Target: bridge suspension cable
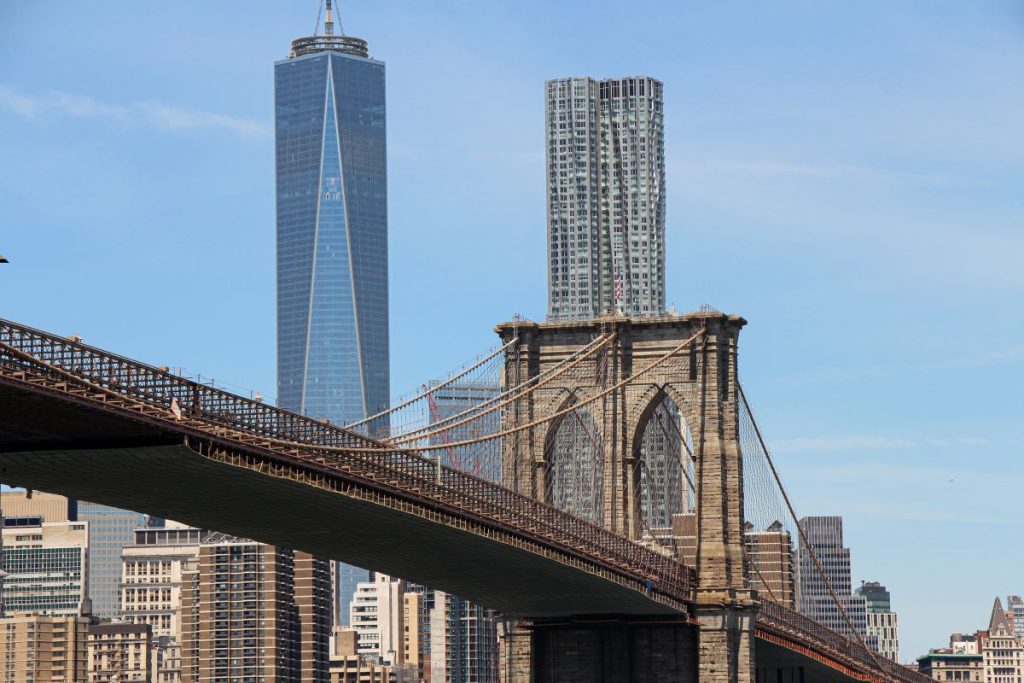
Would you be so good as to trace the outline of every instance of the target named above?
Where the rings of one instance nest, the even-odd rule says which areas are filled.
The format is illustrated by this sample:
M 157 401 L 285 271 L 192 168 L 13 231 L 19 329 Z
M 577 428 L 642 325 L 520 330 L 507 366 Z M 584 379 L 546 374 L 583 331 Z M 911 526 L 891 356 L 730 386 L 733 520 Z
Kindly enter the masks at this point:
M 606 334 L 597 337 L 589 344 L 578 351 L 557 366 L 523 383 L 441 421 L 403 433 L 395 438 L 389 439 L 387 443 L 397 446 L 432 437 L 443 432 L 450 431 L 469 422 L 498 411 L 528 393 L 535 391 L 575 368 L 600 350 L 604 348 L 614 339 L 614 335 Z
M 857 642 L 868 654 L 873 662 L 880 670 L 886 671 L 890 668 L 882 664 L 873 648 L 869 647 L 860 632 L 854 624 L 827 574 L 819 557 L 800 523 L 788 493 L 782 482 L 780 475 L 762 434 L 741 384 L 737 382 L 738 392 L 742 409 L 741 418 L 747 419 L 755 437 L 758 449 L 768 466 L 773 480 L 799 535 L 802 548 L 807 551 L 817 572 L 848 629 Z M 745 451 L 744 456 L 745 464 L 749 459 Z
M 418 451 L 428 451 L 474 444 L 484 440 L 500 438 L 531 429 L 558 419 L 573 411 L 591 404 L 628 385 L 657 367 L 666 360 L 678 353 L 707 332 L 701 329 L 673 348 L 637 372 L 592 396 L 570 406 L 557 411 L 551 414 L 528 422 L 524 424 L 504 429 L 485 437 L 454 442 L 446 444 L 419 446 L 412 449 Z M 397 444 L 409 442 L 404 438 L 391 443 Z M 493 407 L 484 412 L 491 412 L 497 408 Z M 438 432 L 429 432 L 423 435 L 428 436 Z M 453 427 L 461 423 L 456 423 Z
M 490 353 L 480 358 L 475 362 L 440 383 L 431 385 L 424 385 L 425 389 L 419 393 L 388 408 L 361 420 L 347 424 L 344 428 L 354 430 L 358 427 L 395 413 L 428 397 L 434 393 L 458 382 L 494 359 L 502 355 L 519 342 L 519 337 L 514 337 L 509 342 Z

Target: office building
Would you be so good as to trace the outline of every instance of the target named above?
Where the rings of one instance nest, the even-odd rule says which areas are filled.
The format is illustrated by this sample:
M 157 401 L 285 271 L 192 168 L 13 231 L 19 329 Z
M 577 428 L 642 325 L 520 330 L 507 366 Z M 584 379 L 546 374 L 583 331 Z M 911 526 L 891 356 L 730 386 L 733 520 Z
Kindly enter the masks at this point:
M 775 521 L 765 529 L 761 530 L 748 523 L 744 533 L 748 555 L 751 560 L 751 587 L 759 593 L 762 598 L 772 600 L 792 609 L 795 605 L 793 547 L 791 535 L 779 521 Z
M 372 572 L 362 568 L 339 562 L 334 563 L 335 609 L 334 623 L 339 626 L 351 626 L 351 604 L 353 595 L 357 592 L 359 584 L 372 581 Z
M 799 611 L 822 624 L 850 638 L 858 636 L 871 646 L 876 646 L 868 637 L 867 630 L 866 601 L 864 596 L 852 594 L 850 550 L 843 546 L 842 518 L 837 516 L 804 517 L 798 522 L 809 545 L 805 545 L 802 537 L 797 553 L 796 572 L 797 606 Z M 824 574 L 820 573 L 813 556 L 818 558 Z M 833 597 L 833 591 L 838 599 L 839 605 Z
M 60 495 L 36 491 L 17 490 L 0 492 L 0 507 L 5 518 L 37 518 L 44 522 L 58 522 L 77 521 L 77 514 L 78 506 L 77 502 Z
M 497 397 L 501 389 L 494 381 L 463 378 L 433 391 L 427 396 L 431 424 L 453 424 L 462 420 L 461 415 Z M 501 439 L 492 439 L 462 447 L 438 451 L 444 465 L 496 482 L 501 479 Z M 435 445 L 479 439 L 500 431 L 500 411 L 494 411 L 469 422 L 453 427 L 439 436 L 431 437 L 430 444 Z M 436 386 L 441 383 L 434 380 L 430 386 Z
M 156 683 L 153 667 L 155 662 L 152 647 L 152 635 L 149 625 L 104 622 L 90 624 L 87 629 L 87 683 L 112 683 L 133 682 Z
M 976 653 L 959 653 L 947 648 L 932 650 L 926 655 L 917 659 L 919 672 L 937 681 L 948 682 L 980 683 L 984 681 L 983 655 Z
M 275 63 L 277 218 L 278 392 L 281 407 L 342 425 L 386 409 L 389 398 L 386 144 L 385 137 L 385 64 L 370 58 L 366 41 L 334 33 L 329 14 L 324 35 L 294 40 L 290 57 Z
M 994 603 L 987 631 L 981 634 L 980 645 L 983 663 L 985 683 L 1020 683 L 1024 678 L 1024 638 L 1015 634 L 1014 627 L 1002 606 L 1000 599 L 997 597 Z
M 116 619 L 120 614 L 121 553 L 123 548 L 134 541 L 134 530 L 145 525 L 146 515 L 79 500 L 77 507 L 77 520 L 88 522 L 89 538 L 88 586 L 93 615 L 104 618 Z
M 0 564 L 5 575 L 3 583 L 3 606 L 6 614 L 35 613 L 50 616 L 76 617 L 90 611 L 87 598 L 88 523 L 68 521 L 44 522 L 41 516 L 30 517 L 5 517 L 2 533 L 3 552 Z
M 372 581 L 359 583 L 350 605 L 350 628 L 357 632 L 357 651 L 360 656 L 375 658 L 389 664 L 398 664 L 404 661 L 404 605 L 403 598 L 406 589 L 405 582 L 387 575 L 374 572 Z
M 125 546 L 122 552 L 122 571 L 121 592 L 122 618 L 126 623 L 147 626 L 152 630 L 155 660 L 155 680 L 159 683 L 180 683 L 182 676 L 181 638 L 182 634 L 182 596 L 187 577 L 194 576 L 198 568 L 199 547 L 204 531 L 174 522 L 161 522 L 163 526 L 146 526 L 136 530 L 134 542 Z
M 891 597 L 889 591 L 883 586 L 877 582 L 862 582 L 861 586 L 855 590 L 856 594 L 864 597 L 866 612 L 866 628 L 869 642 L 875 644 L 879 653 L 892 660 L 898 662 L 899 654 L 898 617 L 891 609 Z
M 548 203 L 548 252 L 549 318 L 556 320 L 585 319 L 607 314 L 638 316 L 658 315 L 665 311 L 665 168 L 662 82 L 642 76 L 599 80 L 585 77 L 562 78 L 546 82 L 546 147 Z
M 794 608 L 794 565 L 791 534 L 777 520 L 761 531 L 748 522 L 745 526 L 745 538 L 747 553 L 751 561 L 750 570 L 751 587 L 758 592 L 761 598 L 772 600 L 790 608 Z M 672 515 L 672 526 L 648 528 L 639 543 L 671 555 L 688 566 L 696 566 L 697 542 L 697 527 L 696 514 L 691 512 Z
M 388 261 L 385 90 L 385 63 L 370 58 L 366 41 L 335 32 L 329 1 L 323 35 L 294 40 L 289 57 L 274 64 L 275 92 L 277 244 L 277 347 L 278 403 L 283 408 L 340 424 L 348 424 L 386 409 L 389 400 Z M 338 624 L 347 623 L 350 599 L 357 583 L 369 580 L 368 571 L 339 564 L 336 568 L 335 618 Z M 387 423 L 370 423 L 370 432 L 386 432 Z
M 181 678 L 184 683 L 230 680 L 299 680 L 321 683 L 328 682 L 328 646 L 330 635 L 330 570 L 328 562 L 303 553 L 217 533 L 206 533 L 201 541 L 196 569 L 183 572 L 181 659 Z
M 0 618 L 0 683 L 39 683 L 55 681 L 86 682 L 87 652 L 87 637 L 90 619 L 78 616 L 46 616 L 38 614 L 23 614 Z

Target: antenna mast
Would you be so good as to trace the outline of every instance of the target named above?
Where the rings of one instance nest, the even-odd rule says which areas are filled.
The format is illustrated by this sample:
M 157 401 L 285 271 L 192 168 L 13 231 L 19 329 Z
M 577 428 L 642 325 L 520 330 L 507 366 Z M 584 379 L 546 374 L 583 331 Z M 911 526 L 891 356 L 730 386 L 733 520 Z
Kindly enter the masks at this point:
M 326 36 L 330 36 L 333 35 L 333 31 L 332 2 L 331 0 L 326 0 L 326 9 L 324 25 L 324 31 Z

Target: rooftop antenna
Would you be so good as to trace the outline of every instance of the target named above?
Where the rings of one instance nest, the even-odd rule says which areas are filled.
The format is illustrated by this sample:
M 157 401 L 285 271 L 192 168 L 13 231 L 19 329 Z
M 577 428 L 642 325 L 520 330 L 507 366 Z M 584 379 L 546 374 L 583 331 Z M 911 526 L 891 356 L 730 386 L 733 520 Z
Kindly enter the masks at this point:
M 324 31 L 326 36 L 330 36 L 333 35 L 333 28 L 334 26 L 332 14 L 332 4 L 331 0 L 326 0 L 326 8 L 324 26 Z

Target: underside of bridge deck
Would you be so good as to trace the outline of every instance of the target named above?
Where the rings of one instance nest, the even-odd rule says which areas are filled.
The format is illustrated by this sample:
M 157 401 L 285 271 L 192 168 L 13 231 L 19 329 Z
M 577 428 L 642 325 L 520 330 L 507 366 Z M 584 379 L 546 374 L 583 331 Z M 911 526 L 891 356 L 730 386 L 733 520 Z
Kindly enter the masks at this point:
M 477 530 L 459 528 L 353 495 L 331 491 L 210 459 L 183 444 L 183 436 L 134 420 L 12 386 L 0 386 L 0 482 L 147 513 L 201 527 L 305 551 L 401 577 L 462 596 L 511 616 L 550 617 L 595 614 L 680 616 L 675 610 L 647 598 L 642 592 L 545 555 L 486 537 Z
M 599 681 L 603 683 L 645 683 L 651 681 L 682 683 L 697 683 L 700 679 L 697 667 L 699 630 L 697 625 L 679 620 L 642 618 L 622 619 L 577 618 L 566 620 L 536 620 L 519 626 L 526 629 L 531 644 L 528 658 L 522 661 L 504 660 L 504 664 L 514 675 L 505 674 L 507 682 L 564 683 L 568 681 Z M 788 647 L 769 635 L 755 639 L 756 683 L 863 683 L 868 677 L 857 675 L 837 663 L 798 646 Z
M 851 672 L 845 672 L 835 667 L 811 657 L 806 654 L 757 637 L 755 642 L 757 677 L 757 683 L 852 683 L 856 681 L 863 681 L 867 677 L 854 677 Z

